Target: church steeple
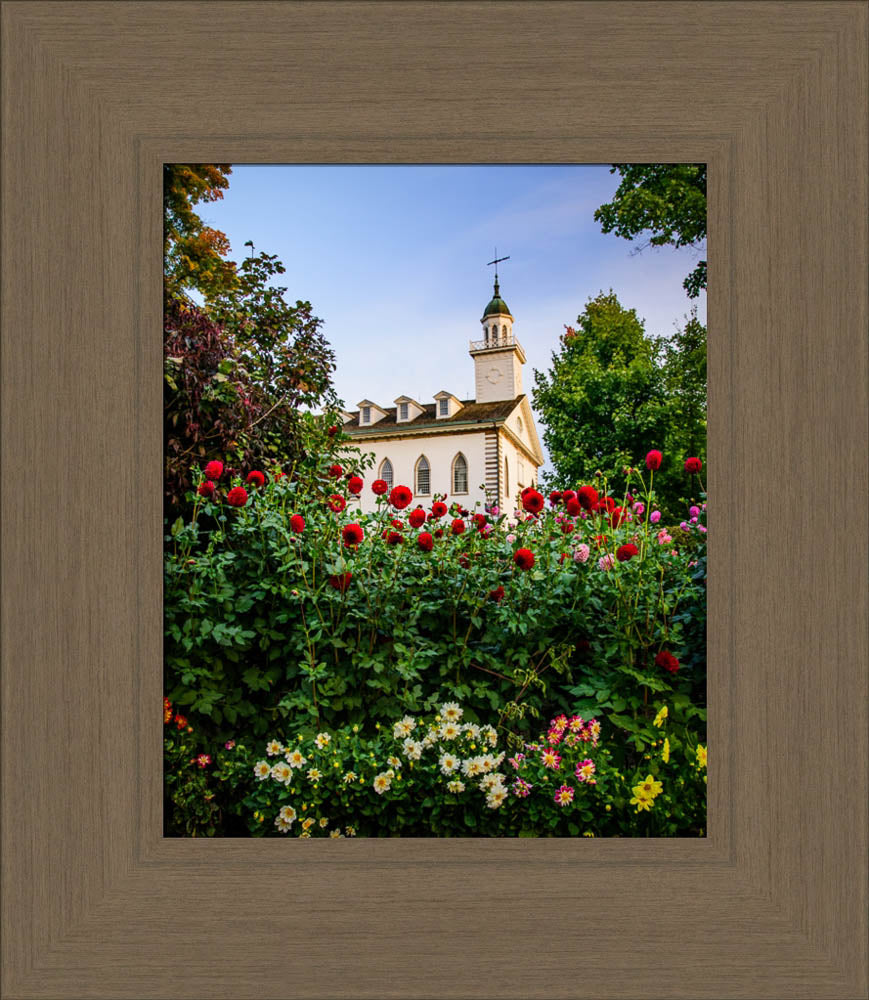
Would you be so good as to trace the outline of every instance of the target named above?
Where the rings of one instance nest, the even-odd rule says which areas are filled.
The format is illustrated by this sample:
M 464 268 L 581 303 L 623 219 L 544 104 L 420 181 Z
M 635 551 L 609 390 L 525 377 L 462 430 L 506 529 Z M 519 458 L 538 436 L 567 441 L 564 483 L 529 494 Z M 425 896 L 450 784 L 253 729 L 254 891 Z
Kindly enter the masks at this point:
M 517 398 L 522 392 L 521 368 L 526 359 L 523 348 L 512 332 L 514 319 L 506 303 L 500 296 L 500 287 L 496 272 L 493 297 L 485 308 L 481 323 L 483 327 L 483 340 L 470 341 L 470 353 L 475 362 L 476 399 L 477 403 L 499 401 Z

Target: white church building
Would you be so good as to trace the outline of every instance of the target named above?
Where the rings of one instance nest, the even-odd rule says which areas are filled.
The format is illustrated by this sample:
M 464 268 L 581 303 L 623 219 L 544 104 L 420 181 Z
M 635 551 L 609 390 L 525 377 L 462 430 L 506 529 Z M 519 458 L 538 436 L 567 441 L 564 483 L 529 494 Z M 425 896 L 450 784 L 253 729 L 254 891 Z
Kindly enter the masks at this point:
M 461 400 L 445 389 L 437 393 L 429 404 L 400 394 L 389 408 L 369 399 L 360 400 L 357 411 L 344 413 L 343 430 L 363 452 L 375 454 L 375 465 L 366 475 L 366 487 L 357 501 L 365 512 L 375 510 L 376 499 L 369 486 L 374 479 L 384 479 L 390 487 L 405 484 L 414 492 L 414 502 L 429 507 L 435 494 L 446 495 L 447 505 L 455 501 L 472 511 L 477 502 L 497 504 L 502 513 L 511 514 L 517 507 L 517 496 L 523 488 L 537 483 L 537 473 L 544 460 L 531 408 L 522 386 L 522 368 L 527 358 L 513 331 L 514 319 L 500 293 L 496 274 L 493 295 L 482 316 L 482 339 L 471 340 L 469 352 L 475 367 L 475 399 Z

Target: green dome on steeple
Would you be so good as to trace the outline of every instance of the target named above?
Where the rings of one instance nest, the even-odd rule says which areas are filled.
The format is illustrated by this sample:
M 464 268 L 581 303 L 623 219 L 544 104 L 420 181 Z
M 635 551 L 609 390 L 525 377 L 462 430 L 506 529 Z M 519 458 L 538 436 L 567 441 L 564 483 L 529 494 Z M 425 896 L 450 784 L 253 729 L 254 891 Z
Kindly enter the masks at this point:
M 494 284 L 494 295 L 486 307 L 483 315 L 483 319 L 491 315 L 504 314 L 511 315 L 508 306 L 500 296 L 499 283 L 496 276 Z

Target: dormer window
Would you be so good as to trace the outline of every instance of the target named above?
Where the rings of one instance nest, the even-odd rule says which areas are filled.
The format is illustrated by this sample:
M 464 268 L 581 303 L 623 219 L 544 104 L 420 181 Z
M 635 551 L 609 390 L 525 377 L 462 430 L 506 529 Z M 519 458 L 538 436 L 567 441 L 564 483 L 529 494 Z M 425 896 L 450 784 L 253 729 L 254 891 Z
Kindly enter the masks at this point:
M 370 424 L 371 413 L 371 409 L 368 405 L 361 408 L 361 423 L 366 424 Z
M 441 398 L 439 401 L 439 415 L 443 417 L 449 415 L 449 400 L 446 398 Z
M 400 403 L 400 419 L 403 421 L 408 419 L 409 409 L 409 403 Z

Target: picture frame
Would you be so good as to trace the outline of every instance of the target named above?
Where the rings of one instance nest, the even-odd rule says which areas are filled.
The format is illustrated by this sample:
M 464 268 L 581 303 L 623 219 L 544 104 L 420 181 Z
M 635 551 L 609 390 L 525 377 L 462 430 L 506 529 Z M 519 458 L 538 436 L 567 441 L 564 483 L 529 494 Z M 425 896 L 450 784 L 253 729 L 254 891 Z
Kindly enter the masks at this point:
M 3 995 L 9 997 L 490 997 L 856 998 L 866 996 L 867 470 L 867 6 L 859 3 L 139 3 L 3 3 L 3 162 Z M 240 840 L 162 838 L 161 623 L 161 166 L 163 162 L 508 162 L 707 162 L 709 166 L 709 547 L 709 829 L 705 840 Z

